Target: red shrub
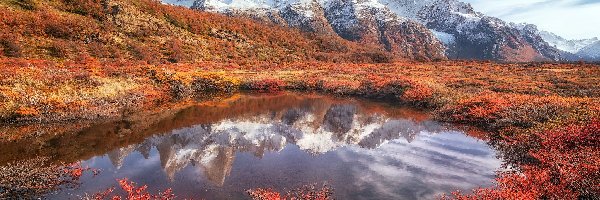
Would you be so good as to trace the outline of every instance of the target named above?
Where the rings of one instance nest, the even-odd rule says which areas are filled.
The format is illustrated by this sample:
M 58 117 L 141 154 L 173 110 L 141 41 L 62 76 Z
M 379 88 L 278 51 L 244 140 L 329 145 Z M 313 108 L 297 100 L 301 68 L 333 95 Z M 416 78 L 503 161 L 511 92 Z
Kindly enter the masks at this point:
M 115 188 L 110 188 L 102 192 L 99 192 L 93 195 L 93 198 L 98 200 L 107 198 L 114 200 L 119 200 L 123 199 L 132 200 L 170 200 L 175 198 L 174 194 L 173 194 L 171 189 L 168 189 L 164 192 L 160 193 L 157 195 L 152 195 L 146 191 L 147 187 L 146 185 L 139 187 L 136 186 L 135 183 L 131 182 L 126 179 L 118 180 L 120 187 L 127 193 L 127 197 L 124 198 L 116 195 L 111 197 L 111 192 L 112 194 Z
M 454 193 L 456 199 L 491 199 L 592 199 L 600 196 L 600 120 L 592 120 L 589 124 L 582 126 L 572 126 L 556 130 L 537 133 L 534 134 L 541 139 L 540 147 L 530 150 L 529 154 L 538 160 L 538 163 L 528 164 L 521 166 L 521 173 L 515 172 L 502 173 L 497 180 L 497 185 L 493 188 L 475 190 L 473 195 L 464 195 L 458 192 Z
M 283 81 L 275 79 L 263 79 L 265 80 L 253 81 L 243 84 L 242 88 L 248 90 L 252 90 L 262 92 L 275 92 L 280 91 L 285 87 L 285 83 Z
M 167 60 L 170 62 L 175 63 L 182 62 L 188 59 L 184 51 L 184 48 L 182 43 L 179 39 L 175 39 L 171 41 L 170 41 L 168 45 L 168 56 Z
M 16 42 L 16 38 L 12 37 L 0 37 L 0 48 L 4 49 L 0 52 L 4 54 L 3 55 L 10 57 L 21 57 L 22 55 L 22 49 L 20 45 Z
M 57 58 L 65 58 L 69 57 L 70 53 L 71 46 L 69 43 L 69 42 L 59 40 L 54 42 L 47 48 L 47 49 L 50 55 Z
M 250 196 L 252 199 L 261 200 L 281 200 L 282 198 L 280 193 L 273 190 L 274 189 L 269 188 L 265 189 L 259 188 L 251 190 L 249 190 L 247 191 Z
M 433 94 L 433 90 L 429 87 L 425 85 L 419 84 L 412 84 L 408 89 L 404 91 L 401 98 L 406 101 L 413 102 L 422 102 L 427 100 L 431 98 Z
M 459 101 L 457 107 L 450 110 L 456 110 L 454 115 L 451 116 L 458 121 L 471 122 L 475 122 L 480 123 L 496 119 L 500 117 L 499 112 L 511 104 L 506 100 L 506 99 L 495 93 L 485 93 L 472 98 Z
M 108 8 L 108 1 L 106 0 L 63 0 L 66 6 L 65 6 L 67 11 L 78 14 L 86 16 L 90 16 L 94 18 L 99 20 L 103 20 L 105 17 L 105 12 Z
M 251 198 L 257 200 L 284 200 L 288 199 L 293 200 L 326 200 L 333 199 L 333 189 L 326 185 L 321 186 L 323 187 L 318 187 L 315 185 L 305 185 L 300 187 L 293 190 L 289 191 L 284 195 L 278 192 L 271 188 L 267 188 L 265 189 L 261 188 L 253 189 L 247 191 Z

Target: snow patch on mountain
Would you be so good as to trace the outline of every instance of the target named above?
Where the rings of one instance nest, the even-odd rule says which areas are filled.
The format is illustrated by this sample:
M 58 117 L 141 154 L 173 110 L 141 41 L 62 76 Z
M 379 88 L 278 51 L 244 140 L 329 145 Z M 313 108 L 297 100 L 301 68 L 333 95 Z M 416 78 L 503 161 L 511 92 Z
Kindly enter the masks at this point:
M 443 48 L 440 42 L 447 46 L 446 56 L 458 58 L 479 59 L 501 59 L 513 61 L 524 61 L 541 59 L 560 60 L 556 49 L 545 42 L 536 34 L 523 36 L 518 30 L 502 20 L 476 12 L 470 4 L 456 0 L 197 0 L 190 8 L 233 15 L 249 16 L 253 18 L 273 22 L 286 26 L 299 28 L 306 31 L 330 34 L 336 34 L 347 40 L 380 43 L 387 51 L 397 51 L 409 47 L 429 45 L 436 48 L 427 47 L 429 51 L 441 52 Z M 409 37 L 423 37 L 420 41 L 411 43 Z M 166 2 L 190 2 L 187 0 L 162 0 Z M 410 49 L 403 53 L 411 52 L 422 51 L 422 49 Z M 421 32 L 421 35 L 414 35 L 415 32 Z
M 432 0 L 414 1 L 416 0 L 378 0 L 397 15 L 400 16 L 415 20 L 418 20 L 418 12 L 425 6 L 429 4 L 431 4 Z
M 162 0 L 161 2 L 164 4 L 175 5 L 187 7 L 191 7 L 197 1 L 195 0 Z
M 550 32 L 544 31 L 540 31 L 539 33 L 542 38 L 551 45 L 554 46 L 559 49 L 570 53 L 577 53 L 584 48 L 600 40 L 597 37 L 588 39 L 574 40 L 569 40 Z
M 600 41 L 596 41 L 596 42 L 589 45 L 581 49 L 577 54 L 578 55 L 588 59 L 589 60 L 599 61 L 600 59 Z
M 432 29 L 429 30 L 436 36 L 436 38 L 446 45 L 450 45 L 455 43 L 456 41 L 456 37 L 453 35 L 449 33 L 444 32 L 436 31 Z
M 224 12 L 232 10 L 246 10 L 267 9 L 273 7 L 272 2 L 268 1 L 263 1 L 241 0 L 204 0 L 202 1 L 198 1 L 207 11 L 218 12 Z

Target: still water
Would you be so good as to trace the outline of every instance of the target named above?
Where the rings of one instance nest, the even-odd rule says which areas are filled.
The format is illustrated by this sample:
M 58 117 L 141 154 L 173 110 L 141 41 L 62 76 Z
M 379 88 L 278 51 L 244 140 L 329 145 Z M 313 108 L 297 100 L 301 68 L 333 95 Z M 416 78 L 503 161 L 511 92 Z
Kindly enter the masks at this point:
M 117 185 L 116 179 L 126 178 L 140 185 L 148 185 L 148 191 L 155 193 L 171 187 L 178 198 L 211 199 L 247 199 L 246 190 L 254 188 L 271 188 L 283 192 L 308 184 L 326 184 L 333 187 L 335 199 L 433 199 L 438 195 L 458 190 L 468 190 L 491 185 L 495 175 L 501 164 L 495 153 L 484 141 L 470 136 L 460 129 L 431 120 L 429 114 L 380 102 L 307 94 L 281 93 L 277 94 L 238 94 L 221 100 L 201 103 L 177 111 L 166 117 L 150 117 L 146 120 L 130 121 L 95 126 L 73 135 L 57 139 L 44 146 L 49 150 L 37 153 L 54 155 L 54 159 L 69 161 L 81 161 L 82 165 L 101 170 L 100 174 L 93 176 L 89 173 L 83 176 L 79 187 L 50 194 L 48 199 L 76 199 Z

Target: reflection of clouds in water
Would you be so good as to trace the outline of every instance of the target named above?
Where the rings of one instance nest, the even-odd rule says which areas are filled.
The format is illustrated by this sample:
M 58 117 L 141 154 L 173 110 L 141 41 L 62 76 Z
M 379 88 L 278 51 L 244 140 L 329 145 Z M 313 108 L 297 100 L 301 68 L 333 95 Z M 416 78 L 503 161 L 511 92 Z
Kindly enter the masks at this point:
M 359 102 L 300 98 L 293 95 L 272 97 L 244 97 L 228 106 L 220 107 L 195 107 L 184 112 L 172 121 L 158 123 L 150 132 L 149 137 L 120 142 L 124 147 L 110 151 L 104 156 L 96 157 L 84 162 L 107 171 L 91 181 L 96 184 L 86 186 L 88 193 L 105 189 L 97 186 L 113 185 L 116 178 L 129 177 L 133 180 L 159 189 L 174 188 L 177 194 L 196 196 L 203 192 L 222 195 L 215 199 L 232 198 L 231 194 L 255 187 L 279 187 L 283 190 L 302 184 L 326 181 L 331 183 L 340 199 L 412 199 L 433 198 L 435 194 L 462 189 L 470 189 L 492 183 L 493 171 L 500 165 L 487 145 L 437 122 L 429 121 L 427 117 L 403 109 Z M 166 130 L 165 134 L 155 134 Z
M 231 117 L 212 122 L 207 125 L 198 125 L 178 129 L 166 134 L 152 136 L 140 144 L 133 145 L 110 152 L 108 157 L 116 168 L 122 167 L 124 158 L 134 150 L 140 153 L 137 157 L 154 160 L 159 163 L 168 180 L 174 181 L 177 174 L 189 167 L 185 178 L 210 181 L 215 186 L 223 186 L 227 177 L 231 175 L 237 152 L 245 152 L 258 158 L 262 158 L 266 152 L 280 152 L 289 144 L 293 144 L 303 151 L 316 157 L 328 152 L 336 157 L 337 163 L 330 163 L 325 165 L 336 165 L 334 174 L 349 172 L 348 177 L 337 177 L 341 180 L 352 179 L 351 191 L 355 190 L 357 198 L 382 197 L 397 199 L 431 198 L 440 191 L 447 192 L 456 189 L 469 189 L 488 183 L 499 163 L 486 145 L 459 133 L 449 132 L 447 127 L 433 121 L 416 121 L 408 118 L 392 117 L 380 112 L 365 112 L 361 106 L 347 103 L 317 103 L 308 105 L 250 115 Z M 189 177 L 190 172 L 199 177 Z M 154 148 L 159 153 L 152 154 Z
M 383 116 L 367 116 L 356 112 L 356 108 L 349 106 L 333 106 L 336 109 L 329 109 L 321 120 L 314 115 L 296 110 L 294 114 L 284 115 L 282 119 L 276 119 L 271 115 L 260 115 L 242 119 L 229 119 L 209 125 L 197 125 L 192 127 L 175 130 L 168 134 L 149 138 L 140 144 L 114 150 L 107 155 L 117 170 L 122 165 L 124 157 L 136 150 L 147 159 L 152 146 L 158 150 L 161 165 L 169 179 L 173 182 L 175 174 L 191 164 L 199 171 L 204 171 L 206 176 L 217 185 L 222 185 L 232 167 L 236 152 L 249 152 L 260 158 L 268 151 L 281 151 L 287 143 L 295 144 L 302 150 L 312 154 L 320 154 L 332 151 L 345 146 L 361 147 L 367 153 L 371 149 L 376 149 L 371 152 L 376 162 L 380 159 L 388 159 L 387 151 L 394 152 L 404 152 L 408 150 L 402 146 L 396 146 L 392 144 L 407 144 L 413 141 L 418 134 L 425 132 L 440 132 L 446 129 L 437 123 L 430 121 L 417 122 L 406 119 L 390 119 Z M 453 149 L 457 151 L 466 152 L 471 151 L 460 146 L 471 145 L 472 141 L 462 141 L 459 146 L 443 146 L 450 142 L 461 142 L 459 141 L 447 141 L 426 134 L 410 148 L 415 156 L 430 157 L 430 162 L 443 162 L 454 157 L 437 153 L 441 149 Z M 412 155 L 408 154 L 401 158 L 408 162 L 422 162 L 422 160 L 406 157 Z M 378 166 L 382 172 L 390 166 Z M 285 116 L 292 116 L 293 120 L 284 119 Z M 320 126 L 311 126 L 320 121 Z M 420 144 L 427 139 L 427 145 Z M 331 128 L 340 124 L 341 128 Z M 377 149 L 382 145 L 387 148 Z M 422 170 L 440 170 L 438 169 L 426 169 Z
M 350 145 L 355 152 L 365 152 L 372 156 L 366 163 L 374 163 L 368 170 L 401 175 L 397 168 L 404 166 L 405 170 L 414 169 L 429 171 L 439 171 L 439 168 L 428 168 L 429 165 L 433 166 L 446 165 L 450 168 L 462 169 L 470 166 L 455 166 L 451 163 L 444 163 L 448 160 L 457 159 L 476 167 L 488 160 L 481 160 L 476 156 L 487 156 L 489 149 L 484 145 L 472 147 L 474 140 L 460 134 L 454 134 L 461 137 L 442 137 L 448 134 L 434 135 L 430 132 L 440 132 L 445 129 L 437 123 L 428 121 L 418 123 L 414 121 L 405 119 L 388 119 L 384 117 L 366 117 L 359 114 L 351 115 L 328 115 L 337 117 L 342 116 L 352 118 L 352 126 L 345 133 L 339 134 L 327 131 L 322 127 L 310 127 L 317 119 L 312 115 L 305 114 L 296 116 L 293 125 L 280 123 L 269 116 L 254 116 L 250 121 L 229 119 L 210 125 L 199 125 L 187 128 L 175 130 L 170 134 L 152 137 L 136 147 L 132 146 L 115 150 L 109 154 L 110 161 L 118 168 L 122 165 L 124 156 L 136 149 L 146 158 L 152 146 L 158 150 L 161 165 L 169 179 L 173 181 L 176 173 L 182 170 L 190 164 L 195 167 L 197 171 L 204 171 L 209 180 L 218 185 L 222 185 L 225 179 L 229 174 L 235 158 L 235 152 L 249 152 L 260 158 L 268 151 L 281 151 L 287 143 L 296 144 L 300 149 L 313 154 L 322 154 L 346 146 Z M 429 164 L 416 167 L 402 163 L 427 163 Z M 418 134 L 422 134 L 421 138 L 413 142 Z M 377 181 L 368 179 L 362 182 Z M 484 172 L 492 171 L 485 168 Z M 478 170 L 470 173 L 480 173 Z M 359 156 L 355 159 L 363 159 Z
M 402 139 L 392 140 L 376 149 L 368 150 L 356 147 L 350 147 L 348 151 L 339 151 L 338 155 L 351 166 L 355 180 L 353 184 L 358 188 L 373 190 L 380 195 L 393 199 L 431 199 L 442 193 L 459 189 L 470 189 L 489 184 L 495 170 L 500 166 L 500 162 L 484 143 L 458 133 L 447 132 L 436 134 L 421 132 L 418 138 L 410 144 Z

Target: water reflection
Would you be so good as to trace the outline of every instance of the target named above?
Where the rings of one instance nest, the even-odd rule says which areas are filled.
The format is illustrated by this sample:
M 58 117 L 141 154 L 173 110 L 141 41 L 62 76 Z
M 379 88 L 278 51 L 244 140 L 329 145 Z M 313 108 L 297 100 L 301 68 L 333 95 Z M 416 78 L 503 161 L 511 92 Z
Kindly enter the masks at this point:
M 228 119 L 211 125 L 198 125 L 173 131 L 168 134 L 150 137 L 140 144 L 132 145 L 111 151 L 107 156 L 116 168 L 120 168 L 125 157 L 134 151 L 141 153 L 146 159 L 150 154 L 150 149 L 156 148 L 160 157 L 161 166 L 171 181 L 177 172 L 183 169 L 189 164 L 203 169 L 207 177 L 216 184 L 222 185 L 226 175 L 228 175 L 236 152 L 247 152 L 261 159 L 265 152 L 281 151 L 288 143 L 297 145 L 300 149 L 312 154 L 316 155 L 332 151 L 338 148 L 354 144 L 366 148 L 375 148 L 388 141 L 404 137 L 409 142 L 413 141 L 419 132 L 438 132 L 443 129 L 435 123 L 419 123 L 409 120 L 394 120 L 381 116 L 366 116 L 348 110 L 356 110 L 356 107 L 347 105 L 332 105 L 322 118 L 316 117 L 310 111 L 296 112 L 297 116 L 284 114 L 280 117 L 271 113 L 257 116 L 247 119 Z M 291 123 L 289 116 L 294 116 L 295 120 Z M 311 126 L 319 122 L 324 122 L 319 126 Z
M 72 193 L 79 194 L 114 184 L 114 178 L 130 177 L 134 181 L 149 184 L 149 189 L 173 188 L 180 197 L 196 197 L 221 199 L 240 198 L 245 189 L 259 187 L 292 188 L 296 185 L 326 181 L 335 188 L 336 197 L 342 199 L 414 199 L 431 198 L 435 195 L 460 189 L 469 189 L 490 184 L 500 163 L 487 145 L 458 131 L 428 119 L 427 115 L 403 108 L 393 107 L 385 104 L 312 95 L 302 95 L 286 93 L 272 96 L 240 95 L 217 104 L 198 106 L 182 111 L 174 118 L 185 125 L 159 134 L 151 134 L 138 141 L 115 147 L 83 163 L 107 172 L 88 180 L 94 183 L 85 183 L 77 191 L 62 192 L 50 198 L 64 198 Z M 158 130 L 152 126 L 146 130 Z

